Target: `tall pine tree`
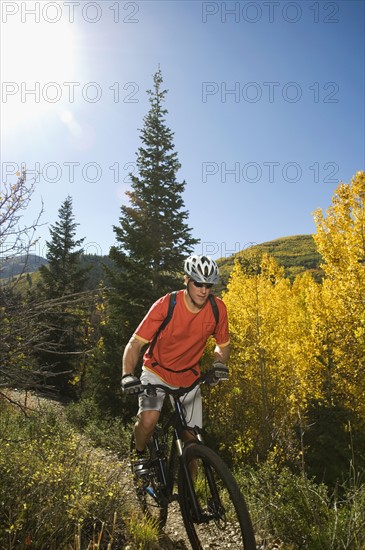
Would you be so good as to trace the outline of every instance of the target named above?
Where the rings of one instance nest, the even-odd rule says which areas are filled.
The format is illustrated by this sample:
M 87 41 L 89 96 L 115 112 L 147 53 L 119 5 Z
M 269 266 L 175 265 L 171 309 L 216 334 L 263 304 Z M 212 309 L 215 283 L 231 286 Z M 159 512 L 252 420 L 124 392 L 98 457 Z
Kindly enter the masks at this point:
M 130 204 L 121 206 L 121 214 L 118 226 L 114 226 L 116 241 L 109 254 L 115 266 L 107 269 L 110 289 L 108 294 L 109 306 L 108 323 L 103 327 L 102 342 L 94 368 L 93 379 L 97 381 L 97 386 L 94 390 L 95 397 L 103 410 L 108 409 L 123 415 L 129 420 L 134 411 L 134 405 L 130 400 L 120 399 L 119 385 L 122 348 L 154 301 L 167 292 L 181 287 L 183 259 L 191 253 L 193 246 L 199 242 L 191 236 L 191 230 L 187 224 L 188 215 L 182 196 L 186 182 L 177 182 L 177 173 L 181 166 L 174 148 L 173 133 L 166 125 L 167 110 L 163 106 L 167 92 L 162 87 L 163 79 L 160 69 L 153 76 L 154 88 L 147 91 L 151 107 L 144 119 L 144 126 L 140 131 L 141 145 L 137 153 L 137 175 L 130 175 L 132 183 L 131 190 L 127 192 Z
M 50 383 L 59 388 L 62 393 L 68 393 L 78 383 L 83 367 L 82 361 L 85 356 L 85 348 L 88 344 L 85 336 L 87 312 L 89 305 L 86 298 L 82 293 L 85 287 L 89 268 L 81 268 L 80 261 L 83 251 L 80 247 L 85 238 L 75 239 L 77 224 L 72 211 L 72 199 L 69 195 L 62 204 L 59 210 L 59 220 L 50 228 L 51 240 L 47 242 L 48 250 L 47 254 L 48 264 L 39 269 L 41 279 L 38 286 L 39 295 L 43 300 L 43 308 L 44 312 L 41 318 L 45 333 L 45 341 L 38 351 L 38 359 L 42 366 L 46 365 L 48 370 L 56 375 L 50 379 Z
M 141 131 L 142 146 L 138 149 L 137 158 L 138 175 L 131 175 L 132 183 L 132 190 L 127 192 L 131 204 L 121 206 L 120 226 L 114 226 L 117 244 L 110 249 L 110 256 L 117 267 L 110 273 L 114 291 L 111 299 L 112 309 L 126 331 L 124 337 L 128 337 L 151 305 L 156 299 L 165 293 L 181 286 L 181 276 L 183 260 L 198 241 L 191 236 L 191 230 L 187 225 L 188 212 L 184 208 L 182 194 L 185 188 L 186 182 L 178 182 L 176 175 L 181 166 L 174 148 L 172 131 L 167 127 L 165 118 L 167 111 L 163 106 L 167 90 L 162 89 L 163 78 L 160 69 L 154 75 L 154 90 L 148 90 L 150 109 L 144 119 L 144 126 Z
M 59 220 L 50 229 L 51 240 L 47 243 L 48 251 L 46 256 L 49 264 L 40 268 L 41 282 L 41 289 L 46 298 L 56 298 L 80 292 L 84 289 L 87 279 L 87 274 L 89 268 L 80 268 L 80 259 L 83 253 L 83 249 L 79 248 L 85 239 L 75 239 L 77 224 L 74 217 L 72 207 L 72 199 L 69 195 L 62 204 L 59 210 Z

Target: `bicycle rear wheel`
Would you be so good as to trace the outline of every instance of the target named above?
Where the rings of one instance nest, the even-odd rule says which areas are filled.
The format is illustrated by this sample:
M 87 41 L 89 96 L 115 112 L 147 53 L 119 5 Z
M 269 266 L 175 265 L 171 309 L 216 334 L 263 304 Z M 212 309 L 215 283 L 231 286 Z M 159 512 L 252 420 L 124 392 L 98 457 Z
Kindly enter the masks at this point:
M 167 519 L 168 509 L 168 500 L 164 494 L 164 487 L 162 483 L 157 459 L 151 442 L 148 448 L 149 458 L 148 469 L 148 473 L 141 475 L 133 474 L 133 482 L 139 502 L 143 512 L 147 518 L 152 520 L 160 529 L 164 527 Z M 131 438 L 130 451 L 132 471 L 133 473 L 133 463 L 136 459 L 135 442 L 134 433 Z
M 199 518 L 193 509 L 186 478 L 182 467 L 180 467 L 178 485 L 180 507 L 185 527 L 193 550 L 218 549 L 231 548 L 249 550 L 256 550 L 256 545 L 251 521 L 247 507 L 236 481 L 227 466 L 216 453 L 206 446 L 199 444 L 190 444 L 184 451 L 182 459 L 188 467 L 198 506 Z

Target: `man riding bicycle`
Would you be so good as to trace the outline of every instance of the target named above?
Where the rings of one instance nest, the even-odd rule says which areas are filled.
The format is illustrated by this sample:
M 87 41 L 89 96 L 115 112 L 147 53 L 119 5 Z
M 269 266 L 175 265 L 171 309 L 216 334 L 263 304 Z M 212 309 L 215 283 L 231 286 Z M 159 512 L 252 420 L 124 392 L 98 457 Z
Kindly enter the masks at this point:
M 209 337 L 213 336 L 216 343 L 213 363 L 225 364 L 228 360 L 230 351 L 228 321 L 226 307 L 222 300 L 216 297 L 209 298 L 213 286 L 218 282 L 219 274 L 217 263 L 206 255 L 191 255 L 184 262 L 184 289 L 177 292 L 172 318 L 161 332 L 159 330 L 169 311 L 170 293 L 155 302 L 130 339 L 123 354 L 121 387 L 125 393 L 138 393 L 141 384 L 165 384 L 173 388 L 180 387 L 189 387 L 201 376 L 199 363 Z M 144 453 L 148 442 L 159 419 L 165 395 L 162 390 L 158 390 L 155 396 L 139 394 L 138 419 L 134 428 L 137 457 L 136 472 L 142 469 L 146 462 Z M 188 427 L 202 427 L 202 406 L 200 386 L 198 385 L 184 396 L 183 400 Z M 150 344 L 143 358 L 142 374 L 139 380 L 134 374 L 141 350 L 146 344 Z

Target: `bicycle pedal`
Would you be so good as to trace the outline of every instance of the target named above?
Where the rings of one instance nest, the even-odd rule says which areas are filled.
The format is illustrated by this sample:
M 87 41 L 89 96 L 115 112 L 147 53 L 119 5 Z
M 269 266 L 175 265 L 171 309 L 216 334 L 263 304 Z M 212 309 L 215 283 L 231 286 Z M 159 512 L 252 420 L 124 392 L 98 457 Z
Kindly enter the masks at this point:
M 142 458 L 132 462 L 132 470 L 135 476 L 142 477 L 148 475 L 150 471 L 150 463 L 149 459 L 145 458 Z

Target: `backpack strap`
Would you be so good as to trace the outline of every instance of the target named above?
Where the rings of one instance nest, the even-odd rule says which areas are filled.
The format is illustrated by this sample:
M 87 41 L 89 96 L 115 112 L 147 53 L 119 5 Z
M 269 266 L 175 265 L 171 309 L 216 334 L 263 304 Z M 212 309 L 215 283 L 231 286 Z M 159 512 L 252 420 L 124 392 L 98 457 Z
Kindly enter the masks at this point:
M 171 320 L 174 308 L 176 304 L 176 297 L 177 291 L 174 291 L 170 293 L 170 296 L 168 310 L 167 315 L 164 320 L 163 320 L 154 337 L 149 346 L 147 353 L 150 357 L 152 357 L 152 353 L 155 345 L 160 334 Z
M 218 325 L 219 321 L 219 312 L 218 308 L 214 295 L 210 294 L 209 296 L 209 300 L 212 308 L 216 323 L 216 327 Z

